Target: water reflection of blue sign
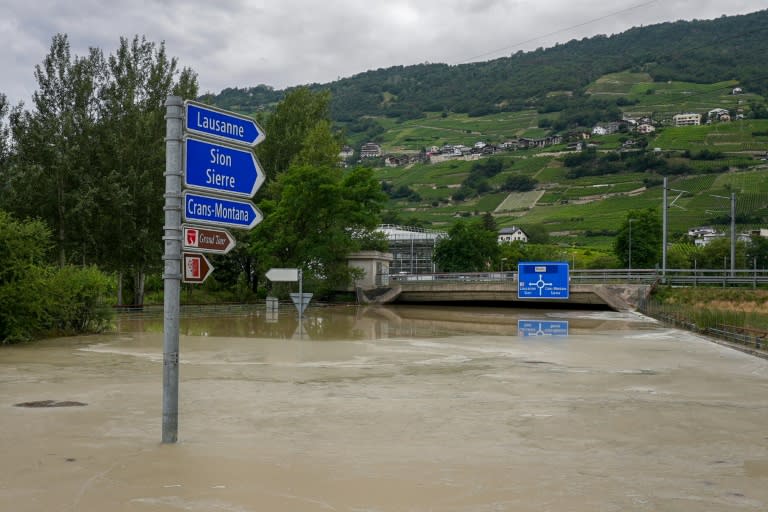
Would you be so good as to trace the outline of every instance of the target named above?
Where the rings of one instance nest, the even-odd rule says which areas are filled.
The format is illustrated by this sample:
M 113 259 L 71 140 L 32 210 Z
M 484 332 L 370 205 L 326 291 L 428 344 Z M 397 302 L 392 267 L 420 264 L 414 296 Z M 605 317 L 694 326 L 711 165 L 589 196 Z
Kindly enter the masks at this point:
M 569 299 L 569 263 L 557 262 L 526 262 L 518 264 L 518 277 L 519 281 L 518 292 L 518 298 L 543 299 Z
M 567 320 L 555 321 L 529 320 L 518 320 L 518 335 L 526 337 L 535 336 L 568 336 L 568 332 L 569 324 Z

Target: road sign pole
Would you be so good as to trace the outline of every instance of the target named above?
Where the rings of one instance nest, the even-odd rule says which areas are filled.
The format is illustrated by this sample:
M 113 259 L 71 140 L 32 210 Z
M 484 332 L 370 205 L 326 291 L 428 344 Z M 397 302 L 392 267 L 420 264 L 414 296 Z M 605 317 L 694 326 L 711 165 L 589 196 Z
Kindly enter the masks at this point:
M 178 436 L 179 343 L 180 284 L 182 277 L 181 258 L 182 232 L 181 228 L 182 200 L 183 100 L 177 96 L 168 96 L 166 102 L 166 149 L 165 192 L 164 261 L 164 327 L 163 350 L 163 391 L 162 414 L 162 443 L 176 443 Z
M 299 318 L 299 322 L 300 326 L 303 325 L 303 314 L 304 306 L 303 302 L 304 298 L 303 291 L 303 272 L 301 268 L 299 268 L 298 273 L 300 305 L 299 311 L 300 313 Z

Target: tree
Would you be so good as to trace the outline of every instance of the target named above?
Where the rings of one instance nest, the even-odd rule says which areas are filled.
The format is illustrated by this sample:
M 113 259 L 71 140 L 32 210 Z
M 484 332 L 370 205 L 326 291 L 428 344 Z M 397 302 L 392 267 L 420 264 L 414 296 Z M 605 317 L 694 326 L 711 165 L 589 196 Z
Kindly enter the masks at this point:
M 637 211 L 630 211 L 623 222 L 614 241 L 614 253 L 625 268 L 629 267 L 630 255 L 630 243 L 631 245 L 631 263 L 633 268 L 653 268 L 661 263 L 662 227 L 660 217 L 657 211 L 652 209 Z M 630 228 L 631 230 L 631 243 L 630 240 Z
M 58 332 L 81 332 L 89 329 L 103 327 L 110 311 L 102 306 L 111 284 L 107 277 L 93 267 L 84 268 L 69 266 L 53 268 L 47 264 L 49 250 L 53 247 L 50 230 L 41 220 L 19 221 L 0 210 L 0 258 L 3 262 L 0 272 L 0 344 L 24 340 L 54 329 Z
M 271 226 L 269 219 L 278 206 L 280 186 L 276 185 L 281 177 L 291 166 L 319 166 L 324 169 L 337 167 L 341 143 L 339 136 L 333 132 L 329 112 L 330 95 L 326 92 L 314 93 L 304 86 L 289 92 L 266 120 L 261 120 L 267 139 L 257 147 L 256 152 L 267 177 L 266 185 L 258 193 L 260 210 L 264 213 L 266 221 L 251 231 L 234 234 L 238 240 L 238 246 L 226 256 L 218 259 L 216 267 L 225 271 L 232 278 L 230 284 L 244 283 L 253 293 L 257 291 L 261 277 L 275 261 L 270 252 L 273 248 L 271 231 L 265 231 L 265 226 Z
M 171 92 L 189 98 L 197 94 L 196 77 L 190 69 L 178 71 L 176 60 L 167 57 L 163 44 L 157 45 L 137 36 L 130 41 L 122 37 L 116 54 L 105 60 L 100 50 L 92 48 L 86 57 L 72 57 L 67 35 L 59 34 L 53 37 L 50 51 L 35 73 L 39 88 L 34 94 L 32 111 L 14 110 L 11 114 L 11 127 L 15 144 L 13 162 L 5 171 L 9 194 L 3 194 L 2 204 L 21 217 L 40 217 L 54 230 L 59 265 L 96 263 L 107 269 L 133 276 L 134 304 L 143 304 L 144 275 L 161 266 L 165 153 L 164 101 Z
M 148 271 L 157 269 L 161 265 L 165 177 L 165 109 L 164 104 L 168 95 L 173 94 L 193 99 L 197 93 L 196 75 L 188 68 L 178 72 L 176 59 L 168 57 L 163 43 L 157 45 L 135 35 L 132 41 L 121 37 L 119 47 L 108 59 L 109 79 L 103 90 L 100 114 L 102 125 L 100 145 L 100 180 L 105 185 L 100 194 L 100 222 L 94 226 L 108 250 L 100 258 L 104 265 L 117 271 L 119 276 L 132 276 L 133 304 L 143 304 L 145 277 Z M 118 292 L 120 303 L 122 293 Z
M 264 267 L 277 266 L 299 267 L 305 269 L 305 277 L 315 281 L 316 292 L 321 294 L 345 288 L 350 282 L 351 272 L 347 264 L 347 255 L 364 247 L 365 242 L 376 239 L 371 234 L 378 224 L 381 207 L 386 197 L 370 169 L 358 168 L 345 172 L 335 166 L 294 165 L 278 177 L 271 187 L 272 200 L 265 202 L 265 220 L 254 230 L 263 242 L 260 246 L 259 261 L 267 263 Z
M 329 91 L 313 92 L 308 87 L 299 87 L 288 93 L 262 125 L 267 135 L 266 140 L 257 147 L 257 154 L 269 180 L 274 179 L 280 174 L 286 171 L 299 155 L 303 155 L 300 163 L 308 163 L 324 165 L 336 165 L 341 145 L 339 138 L 330 137 L 330 95 Z
M 435 249 L 434 259 L 438 267 L 444 272 L 468 272 L 483 271 L 491 269 L 493 264 L 499 261 L 500 248 L 497 239 L 497 233 L 485 228 L 482 221 L 468 222 L 459 219 L 453 226 L 449 232 L 449 236 L 440 240 Z
M 93 49 L 87 57 L 71 57 L 68 36 L 58 33 L 53 38 L 49 52 L 41 65 L 36 66 L 35 75 L 39 88 L 33 95 L 34 110 L 25 112 L 18 110 L 11 115 L 11 127 L 16 145 L 15 165 L 10 168 L 8 177 L 12 192 L 4 200 L 6 206 L 22 217 L 41 217 L 54 229 L 60 267 L 76 259 L 72 257 L 80 252 L 80 263 L 84 258 L 83 253 L 94 246 L 93 241 L 89 239 L 89 213 L 95 212 L 89 178 L 95 166 L 95 143 L 98 92 L 103 68 L 103 61 L 100 51 Z
M 697 257 L 697 267 L 701 269 L 723 269 L 730 268 L 730 237 L 721 237 L 713 240 L 701 249 Z M 737 241 L 735 248 L 736 261 L 735 268 L 747 268 L 746 258 L 747 248 L 745 242 Z
M 746 249 L 747 267 L 757 266 L 757 268 L 764 269 L 768 268 L 768 238 L 757 236 L 752 236 L 751 240 Z

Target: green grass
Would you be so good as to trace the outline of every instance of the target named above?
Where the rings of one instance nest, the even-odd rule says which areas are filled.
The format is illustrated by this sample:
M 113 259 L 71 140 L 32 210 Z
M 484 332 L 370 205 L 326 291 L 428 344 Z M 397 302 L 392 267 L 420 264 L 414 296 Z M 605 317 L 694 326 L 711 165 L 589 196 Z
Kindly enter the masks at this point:
M 465 114 L 451 114 L 445 117 L 437 113 L 428 113 L 426 118 L 411 120 L 400 123 L 384 118 L 376 118 L 387 129 L 382 142 L 383 149 L 387 152 L 418 151 L 425 147 L 462 144 L 470 146 L 479 141 L 499 143 L 522 136 L 527 133 L 546 133 L 537 131 L 539 115 L 534 109 L 525 111 L 502 113 L 479 117 L 470 117 Z
M 488 181 L 493 186 L 499 188 L 509 176 L 518 174 L 533 177 L 544 191 L 537 203 L 532 207 L 541 190 L 524 194 L 508 194 L 497 192 L 454 204 L 449 198 L 468 175 L 474 162 L 455 161 L 376 171 L 378 177 L 395 185 L 409 185 L 423 197 L 417 204 L 403 201 L 389 203 L 405 221 L 420 218 L 444 230 L 458 219 L 500 209 L 494 214 L 498 225 L 543 225 L 552 232 L 561 233 L 553 238 L 556 243 L 577 245 L 589 249 L 610 251 L 613 241 L 611 236 L 586 237 L 586 231 L 617 230 L 630 210 L 652 208 L 662 215 L 662 187 L 657 185 L 641 192 L 646 178 L 662 179 L 656 174 L 638 172 L 568 179 L 560 158 L 539 155 L 564 150 L 563 146 L 505 153 L 506 169 Z M 768 135 L 752 135 L 768 132 L 768 120 L 745 119 L 728 123 L 678 128 L 667 126 L 648 136 L 649 148 L 659 147 L 673 162 L 691 167 L 691 175 L 669 177 L 669 202 L 675 201 L 668 215 L 670 233 L 685 233 L 689 228 L 709 224 L 715 216 L 728 217 L 728 201 L 712 195 L 728 196 L 732 191 L 737 193 L 737 214 L 768 214 L 768 168 L 749 168 L 760 163 L 754 156 L 768 151 Z M 429 114 L 426 118 L 399 123 L 392 119 L 379 119 L 388 130 L 384 138 L 385 151 L 416 151 L 424 147 L 458 144 L 470 146 L 479 141 L 495 143 L 522 136 L 539 137 L 547 133 L 538 127 L 539 119 L 557 117 L 552 113 L 541 115 L 532 110 L 473 118 L 456 114 Z M 715 84 L 655 83 L 644 73 L 623 72 L 606 75 L 589 86 L 589 93 L 607 98 L 623 96 L 638 103 L 622 108 L 626 113 L 668 119 L 676 113 L 692 111 L 704 114 L 713 108 L 744 109 L 748 113 L 750 101 L 764 99 L 748 94 L 734 96 L 730 94 L 737 82 L 727 81 Z M 592 139 L 600 143 L 599 151 L 615 149 L 633 134 L 616 134 Z M 694 153 L 704 149 L 725 153 L 723 158 L 709 161 L 681 158 L 685 149 Z

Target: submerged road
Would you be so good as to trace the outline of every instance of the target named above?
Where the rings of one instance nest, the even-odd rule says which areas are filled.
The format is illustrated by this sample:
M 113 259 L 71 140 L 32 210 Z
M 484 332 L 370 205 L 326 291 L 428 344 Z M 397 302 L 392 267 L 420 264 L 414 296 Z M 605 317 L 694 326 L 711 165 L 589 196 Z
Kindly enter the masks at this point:
M 20 512 L 45 511 L 423 511 L 762 511 L 768 509 L 768 362 L 631 313 L 411 306 L 407 307 L 309 307 L 305 324 L 299 327 L 294 309 L 282 308 L 276 317 L 259 308 L 234 312 L 197 310 L 188 312 L 182 322 L 179 444 L 161 446 L 162 315 L 121 316 L 114 334 L 62 339 L 0 348 L 0 510 Z M 558 336 L 528 336 L 527 322 L 559 325 Z M 20 407 L 15 404 L 48 401 L 67 407 Z

